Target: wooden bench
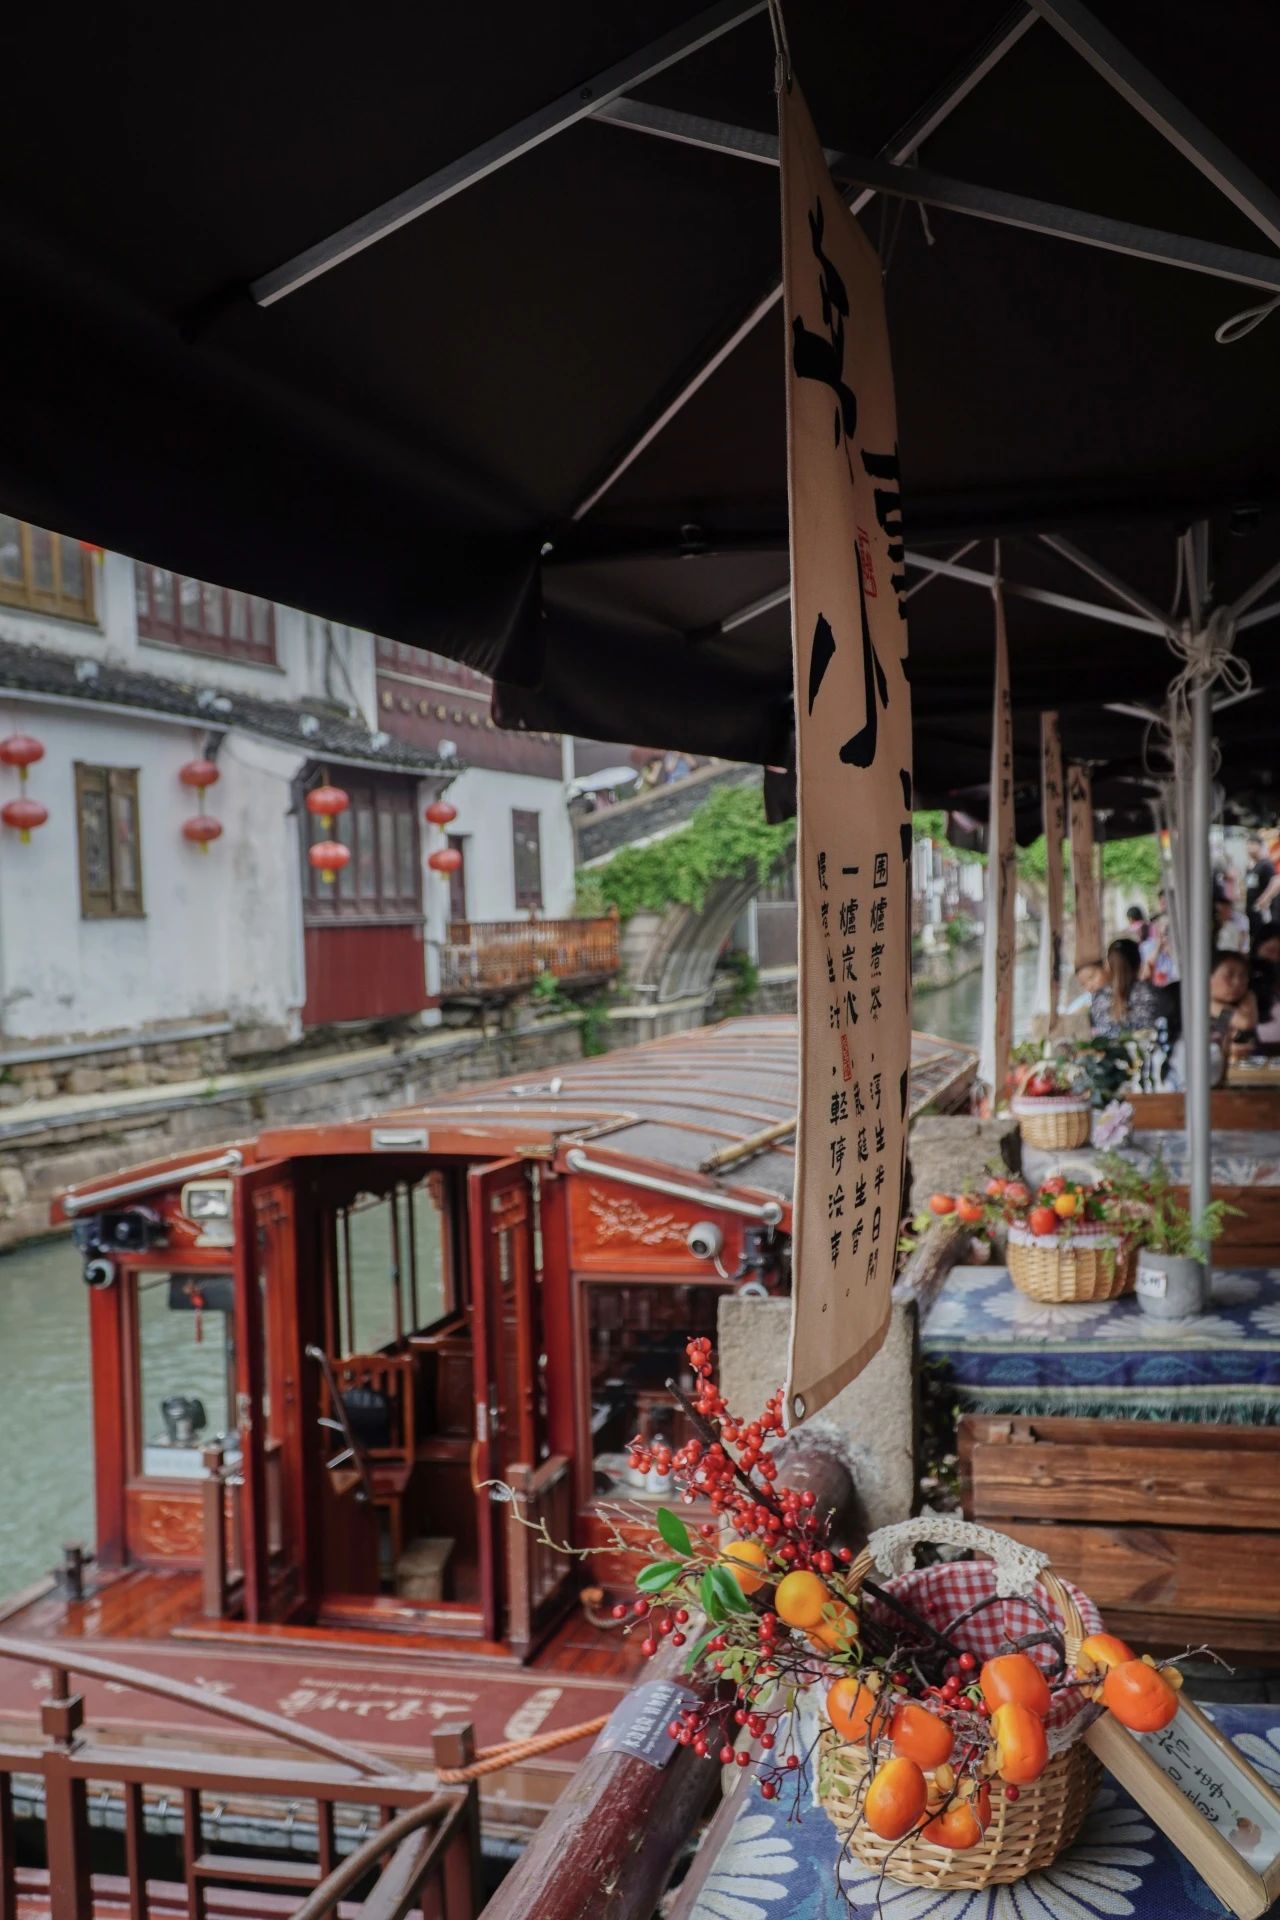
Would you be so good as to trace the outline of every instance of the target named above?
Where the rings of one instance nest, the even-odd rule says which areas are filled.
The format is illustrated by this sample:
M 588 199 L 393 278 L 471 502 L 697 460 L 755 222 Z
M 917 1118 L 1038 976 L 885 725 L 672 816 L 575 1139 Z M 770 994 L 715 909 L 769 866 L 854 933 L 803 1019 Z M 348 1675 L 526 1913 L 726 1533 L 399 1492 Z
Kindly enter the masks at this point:
M 1091 1595 L 1109 1627 L 1143 1651 L 1174 1651 L 1205 1643 L 1224 1656 L 1280 1663 L 1280 1429 L 1118 1420 L 964 1415 L 958 1429 L 964 1515 L 1048 1553 L 1054 1570 Z

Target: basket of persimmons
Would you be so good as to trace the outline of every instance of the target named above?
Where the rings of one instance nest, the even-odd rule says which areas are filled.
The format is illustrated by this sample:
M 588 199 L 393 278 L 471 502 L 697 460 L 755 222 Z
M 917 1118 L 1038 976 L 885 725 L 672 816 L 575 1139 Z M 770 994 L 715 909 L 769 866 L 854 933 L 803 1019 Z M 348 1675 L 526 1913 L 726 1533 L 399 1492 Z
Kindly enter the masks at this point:
M 1045 1151 L 1070 1150 L 1086 1145 L 1090 1139 L 1092 1096 L 1087 1082 L 1078 1067 L 1047 1058 L 1017 1071 L 1010 1106 L 1026 1144 Z
M 1136 1657 L 1124 1643 L 1104 1631 L 1089 1599 L 1004 1538 L 946 1517 L 885 1530 L 849 1569 L 848 1599 L 878 1640 L 886 1631 L 896 1639 L 889 1657 L 860 1663 L 832 1681 L 826 1695 L 818 1779 L 822 1803 L 851 1851 L 866 1865 L 906 1884 L 961 1890 L 1011 1882 L 1050 1864 L 1076 1835 L 1097 1782 L 1098 1764 L 1080 1738 L 1091 1720 L 1106 1709 L 1134 1731 L 1154 1731 L 1171 1721 L 1178 1708 L 1179 1671 Z M 944 1561 L 875 1584 L 875 1557 L 887 1535 L 927 1539 L 932 1532 L 941 1541 L 993 1551 L 996 1560 Z
M 819 1797 L 847 1847 L 883 1875 L 918 1886 L 970 1889 L 1016 1880 L 1054 1860 L 1080 1826 L 1098 1774 L 1082 1737 L 1091 1719 L 1108 1710 L 1133 1731 L 1158 1731 L 1178 1712 L 1179 1672 L 1140 1658 L 1106 1632 L 1089 1598 L 1049 1571 L 1045 1555 L 952 1515 L 926 1516 L 880 1529 L 860 1552 L 845 1541 L 812 1487 L 788 1483 L 780 1388 L 753 1421 L 732 1413 L 719 1390 L 710 1340 L 700 1335 L 686 1344 L 693 1391 L 672 1385 L 691 1436 L 677 1447 L 637 1435 L 629 1449 L 638 1471 L 669 1474 L 679 1503 L 708 1515 L 688 1521 L 674 1508 L 649 1509 L 647 1546 L 637 1546 L 637 1514 L 602 1508 L 616 1550 L 645 1553 L 632 1599 L 614 1604 L 611 1617 L 624 1632 L 639 1631 L 647 1659 L 675 1649 L 691 1690 L 672 1688 L 678 1707 L 667 1736 L 705 1763 L 753 1776 L 757 1792 L 798 1819 L 811 1802 L 814 1764 Z M 977 1555 L 913 1567 L 914 1550 L 921 1545 Z
M 1129 1292 L 1134 1282 L 1135 1203 L 1117 1195 L 1107 1180 L 1086 1185 L 1059 1174 L 1047 1178 L 1033 1191 L 1025 1181 L 992 1175 L 981 1194 L 932 1195 L 929 1206 L 936 1214 L 955 1214 L 967 1226 L 1005 1231 L 1007 1264 L 1013 1285 L 1026 1295 L 1045 1304 L 1105 1301 Z

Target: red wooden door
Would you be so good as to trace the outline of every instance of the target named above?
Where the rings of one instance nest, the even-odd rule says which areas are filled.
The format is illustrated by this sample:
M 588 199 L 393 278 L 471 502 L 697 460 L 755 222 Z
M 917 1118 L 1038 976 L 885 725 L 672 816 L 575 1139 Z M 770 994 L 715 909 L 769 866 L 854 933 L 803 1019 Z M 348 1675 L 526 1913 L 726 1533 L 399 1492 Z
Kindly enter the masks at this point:
M 273 1591 L 284 1588 L 296 1599 L 306 1524 L 303 1474 L 305 1409 L 312 1399 L 301 1373 L 293 1187 L 280 1166 L 251 1170 L 236 1182 L 235 1317 L 238 1427 L 243 1461 L 242 1536 L 245 1618 L 252 1621 L 271 1618 Z
M 537 1385 L 542 1352 L 534 1273 L 531 1196 L 526 1165 L 519 1159 L 473 1168 L 467 1176 L 476 1415 L 476 1483 L 506 1479 L 511 1464 L 537 1465 L 540 1455 Z M 480 1573 L 486 1635 L 493 1640 L 501 1636 L 506 1593 L 504 1539 L 507 1504 L 483 1489 L 477 1493 Z

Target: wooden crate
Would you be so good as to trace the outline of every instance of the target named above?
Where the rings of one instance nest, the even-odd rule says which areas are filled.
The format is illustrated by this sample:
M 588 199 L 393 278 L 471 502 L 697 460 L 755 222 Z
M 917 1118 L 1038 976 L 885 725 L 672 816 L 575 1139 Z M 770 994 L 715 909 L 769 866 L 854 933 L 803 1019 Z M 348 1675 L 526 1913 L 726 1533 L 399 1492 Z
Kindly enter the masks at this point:
M 1225 1655 L 1280 1661 L 1280 1429 L 1055 1417 L 1037 1418 L 965 1415 L 959 1427 L 964 1514 L 1046 1552 L 1056 1571 L 1090 1593 L 1109 1628 L 1145 1650 L 1178 1650 L 1203 1642 Z

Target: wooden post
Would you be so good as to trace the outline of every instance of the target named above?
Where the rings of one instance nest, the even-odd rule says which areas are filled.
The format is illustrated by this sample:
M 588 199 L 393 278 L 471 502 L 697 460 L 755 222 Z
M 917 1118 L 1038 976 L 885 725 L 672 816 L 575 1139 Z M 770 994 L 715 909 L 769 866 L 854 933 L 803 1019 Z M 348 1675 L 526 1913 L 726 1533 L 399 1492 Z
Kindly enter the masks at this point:
M 672 1873 L 680 1849 L 719 1782 L 718 1766 L 666 1738 L 664 1715 L 661 1747 L 652 1758 L 601 1747 L 602 1734 L 581 1764 L 484 1913 L 484 1920 L 607 1920 L 649 1920 Z M 668 1644 L 648 1666 L 641 1688 L 665 1681 L 690 1686 L 691 1696 L 711 1697 L 706 1686 L 693 1686 L 681 1673 L 684 1651 Z
M 205 1478 L 202 1484 L 202 1543 L 203 1565 L 202 1611 L 205 1618 L 220 1619 L 226 1616 L 228 1587 L 224 1505 L 226 1494 L 224 1475 L 224 1448 L 219 1440 L 204 1446 L 201 1456 Z
M 41 1705 L 41 1727 L 50 1744 L 42 1757 L 46 1797 L 46 1845 L 49 1874 L 50 1920 L 92 1920 L 87 1791 L 85 1781 L 72 1773 L 72 1756 L 83 1715 L 83 1698 L 70 1692 L 66 1668 L 53 1667 L 50 1695 Z
M 467 1783 L 463 1843 L 450 1846 L 444 1864 L 442 1920 L 471 1920 L 479 1913 L 483 1884 L 478 1780 Z M 437 1769 L 468 1767 L 475 1758 L 474 1730 L 470 1722 L 453 1726 L 440 1726 L 432 1739 L 432 1762 Z
M 11 1776 L 4 1772 L 0 1777 L 0 1920 L 17 1920 L 15 1877 L 16 1859 Z

